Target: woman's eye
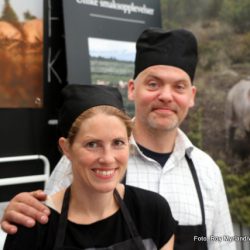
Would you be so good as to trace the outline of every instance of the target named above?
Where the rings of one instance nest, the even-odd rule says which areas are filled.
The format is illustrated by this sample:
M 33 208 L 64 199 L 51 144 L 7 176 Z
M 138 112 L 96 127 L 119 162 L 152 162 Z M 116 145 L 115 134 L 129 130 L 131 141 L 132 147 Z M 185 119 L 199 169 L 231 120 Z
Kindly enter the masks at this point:
M 125 145 L 125 142 L 122 140 L 115 140 L 114 143 L 114 145 L 119 147 Z
M 91 148 L 97 148 L 98 145 L 97 142 L 88 142 L 86 145 L 86 147 Z

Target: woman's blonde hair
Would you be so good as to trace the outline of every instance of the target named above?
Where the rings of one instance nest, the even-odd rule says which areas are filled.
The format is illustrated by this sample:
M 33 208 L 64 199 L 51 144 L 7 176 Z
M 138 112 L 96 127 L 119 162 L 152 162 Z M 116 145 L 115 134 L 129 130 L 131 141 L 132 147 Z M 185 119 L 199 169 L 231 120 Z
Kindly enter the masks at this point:
M 105 114 L 110 116 L 114 116 L 120 119 L 124 124 L 126 128 L 128 137 L 130 137 L 130 136 L 132 132 L 132 121 L 130 117 L 124 112 L 112 106 L 102 105 L 98 106 L 96 106 L 89 109 L 80 114 L 76 119 L 72 125 L 68 133 L 68 140 L 69 144 L 73 143 L 76 136 L 83 121 L 92 117 L 98 114 Z

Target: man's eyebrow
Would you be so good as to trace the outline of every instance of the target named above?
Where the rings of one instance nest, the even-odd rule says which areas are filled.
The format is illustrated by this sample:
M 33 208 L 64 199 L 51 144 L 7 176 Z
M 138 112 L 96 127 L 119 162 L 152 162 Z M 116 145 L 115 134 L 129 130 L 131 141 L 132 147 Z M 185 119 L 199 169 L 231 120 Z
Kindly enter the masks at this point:
M 150 78 L 160 81 L 164 82 L 165 80 L 165 79 L 158 75 L 153 73 L 149 73 L 145 78 L 146 79 Z M 184 77 L 179 79 L 178 79 L 173 82 L 176 83 L 183 83 L 181 82 L 186 83 L 189 81 Z
M 152 74 L 148 74 L 145 78 L 147 79 L 148 78 L 153 78 L 158 80 L 162 80 L 163 79 L 159 76 L 151 73 Z
M 183 84 L 181 83 L 186 84 L 188 83 L 188 80 L 184 78 L 183 79 L 179 79 L 176 81 L 175 82 L 176 84 L 180 83 Z

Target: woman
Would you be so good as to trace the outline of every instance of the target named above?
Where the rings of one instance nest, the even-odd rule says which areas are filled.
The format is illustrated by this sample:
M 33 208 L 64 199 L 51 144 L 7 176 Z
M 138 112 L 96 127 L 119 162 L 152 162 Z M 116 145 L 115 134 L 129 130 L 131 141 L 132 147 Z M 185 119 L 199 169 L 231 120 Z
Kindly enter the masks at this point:
M 8 236 L 3 250 L 32 250 L 49 249 L 60 250 L 65 249 L 69 250 L 84 249 L 88 250 L 99 249 L 121 250 L 146 249 L 150 250 L 157 249 L 169 250 L 173 248 L 174 234 L 177 223 L 173 218 L 167 202 L 158 194 L 122 184 L 120 182 L 125 173 L 129 155 L 129 139 L 132 128 L 130 119 L 123 110 L 122 98 L 117 89 L 105 86 L 89 85 L 68 85 L 62 90 L 63 103 L 59 116 L 59 127 L 63 135 L 59 139 L 59 145 L 61 149 L 71 162 L 73 177 L 72 186 L 49 197 L 47 204 L 52 209 L 48 224 L 42 225 L 38 224 L 33 228 L 20 228 L 17 234 Z

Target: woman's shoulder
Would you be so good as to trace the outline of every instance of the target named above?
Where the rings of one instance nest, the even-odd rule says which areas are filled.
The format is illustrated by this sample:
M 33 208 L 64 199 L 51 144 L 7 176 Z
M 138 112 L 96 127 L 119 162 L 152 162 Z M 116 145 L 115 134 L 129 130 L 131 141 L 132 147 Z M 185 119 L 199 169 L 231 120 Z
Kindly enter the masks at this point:
M 148 217 L 154 218 L 155 221 L 159 220 L 160 223 L 160 221 L 164 221 L 167 223 L 174 225 L 178 222 L 173 218 L 170 206 L 165 198 L 159 194 L 155 192 L 147 190 L 137 187 L 127 185 L 126 184 L 125 189 L 124 201 L 131 212 L 134 216 L 144 218 L 150 218 Z
M 125 192 L 124 199 L 125 203 L 128 202 L 133 202 L 133 204 L 137 204 L 139 206 L 144 206 L 148 205 L 152 208 L 163 207 L 167 208 L 167 210 L 170 210 L 168 203 L 164 197 L 163 197 L 159 194 L 155 192 L 147 190 L 141 188 L 128 185 L 126 185 L 125 188 Z M 154 204 L 154 206 L 151 205 Z
M 145 190 L 141 188 L 126 185 L 125 190 L 124 201 L 129 210 L 132 217 L 136 225 L 138 230 L 145 240 L 147 238 L 152 238 L 158 247 L 159 248 L 163 246 L 171 237 L 175 233 L 177 226 L 177 221 L 173 218 L 170 207 L 166 199 L 156 192 Z
M 141 188 L 129 185 L 125 185 L 125 195 L 127 192 L 127 194 L 135 196 L 141 196 L 145 197 L 145 196 L 149 197 L 153 199 L 162 199 L 166 201 L 164 197 L 163 197 L 159 194 L 153 191 L 148 190 Z

